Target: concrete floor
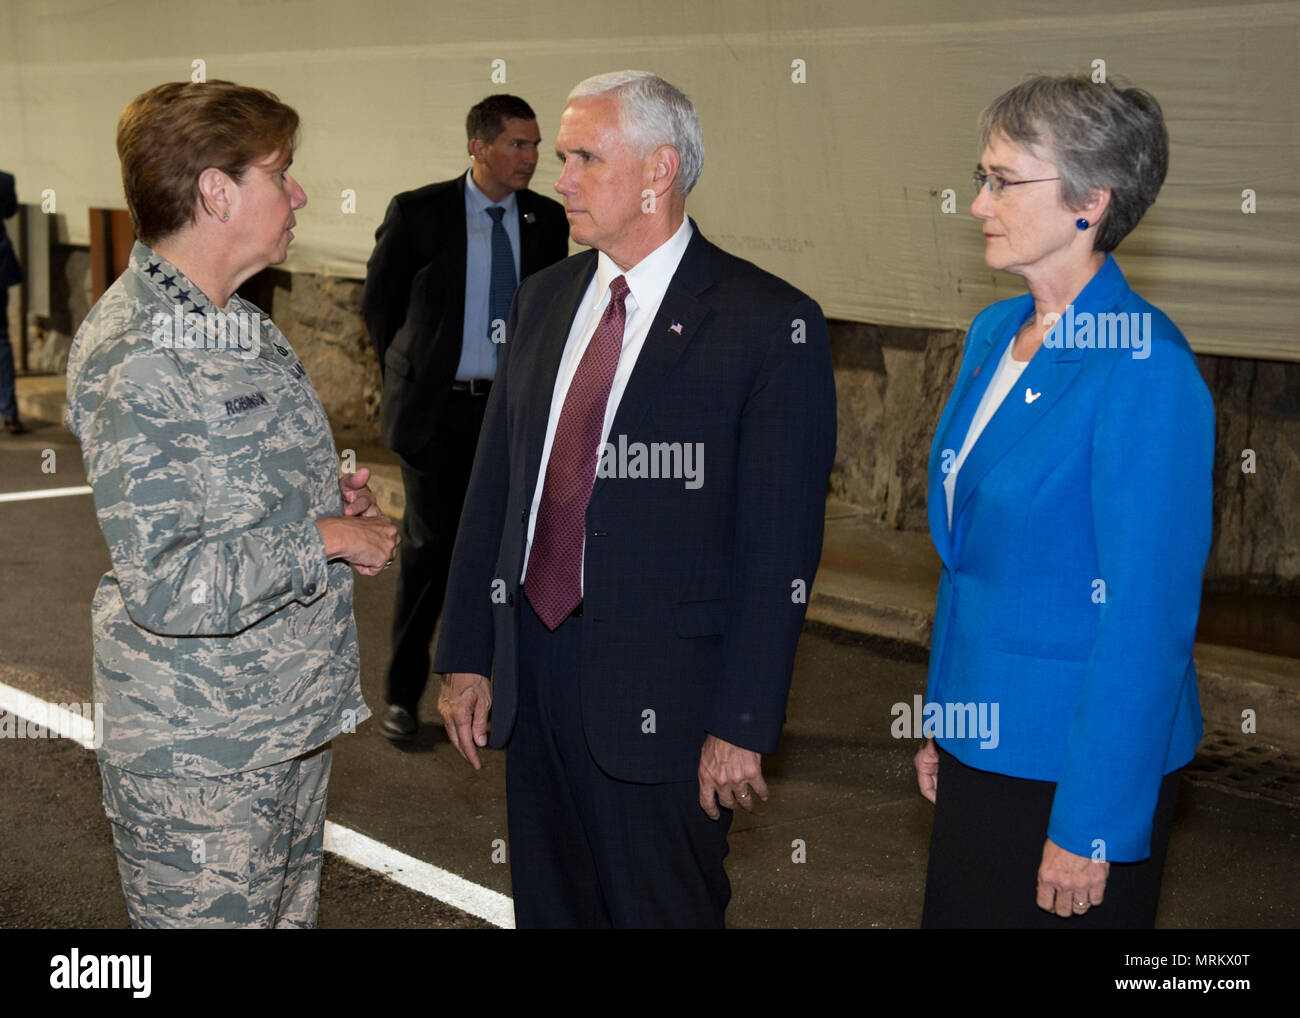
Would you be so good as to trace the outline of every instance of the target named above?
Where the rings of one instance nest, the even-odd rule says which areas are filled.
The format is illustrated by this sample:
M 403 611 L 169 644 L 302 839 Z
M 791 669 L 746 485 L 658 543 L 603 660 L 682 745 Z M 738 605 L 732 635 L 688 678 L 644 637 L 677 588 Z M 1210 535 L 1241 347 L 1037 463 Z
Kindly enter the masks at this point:
M 891 705 L 924 689 L 924 652 L 916 648 L 813 626 L 801 641 L 782 750 L 763 762 L 773 798 L 734 824 L 728 866 L 735 894 L 727 920 L 736 927 L 915 927 L 919 921 L 931 808 L 917 793 L 910 760 L 916 745 L 890 737 Z M 125 924 L 109 831 L 99 806 L 98 774 L 92 755 L 65 741 L 0 741 L 0 927 L 119 927 Z M 508 867 L 492 861 L 492 841 L 506 836 L 502 755 L 489 752 L 484 770 L 475 774 L 447 745 L 429 694 L 424 705 L 425 726 L 413 751 L 396 751 L 382 737 L 374 720 L 336 741 L 329 818 L 504 894 L 510 891 Z M 0 681 L 54 701 L 90 699 L 90 597 L 108 559 L 88 495 L 0 505 L 0 545 L 7 579 L 0 591 Z M 1297 869 L 1300 812 L 1293 796 L 1267 796 L 1205 776 L 1184 780 L 1158 923 L 1169 928 L 1292 928 L 1300 917 Z M 482 925 L 471 917 L 330 857 L 326 863 L 320 919 L 324 927 L 415 928 Z M 83 484 L 79 449 L 62 427 L 37 424 L 28 436 L 0 442 L 0 492 Z M 365 698 L 379 712 L 395 573 L 357 582 L 357 606 Z M 1285 747 L 1272 747 L 1269 765 L 1294 781 L 1300 771 Z M 806 863 L 791 862 L 792 841 L 806 845 Z M 52 448 L 57 472 L 41 473 Z

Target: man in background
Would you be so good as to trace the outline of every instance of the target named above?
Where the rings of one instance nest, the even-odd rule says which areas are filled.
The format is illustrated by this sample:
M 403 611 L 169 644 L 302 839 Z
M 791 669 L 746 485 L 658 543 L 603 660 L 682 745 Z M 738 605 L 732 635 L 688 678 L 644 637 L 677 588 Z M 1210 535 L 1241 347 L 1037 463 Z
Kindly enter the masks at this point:
M 409 743 L 417 733 L 418 704 L 430 674 L 428 649 L 441 611 L 451 554 L 510 302 L 520 279 L 567 256 L 568 225 L 562 205 L 527 189 L 536 167 L 541 136 L 533 109 L 513 95 L 492 95 L 470 108 L 466 123 L 471 169 L 453 179 L 398 194 L 390 203 L 368 264 L 362 311 L 383 373 L 381 423 L 384 442 L 401 457 L 406 500 L 386 696 L 389 706 L 380 728 L 394 744 Z

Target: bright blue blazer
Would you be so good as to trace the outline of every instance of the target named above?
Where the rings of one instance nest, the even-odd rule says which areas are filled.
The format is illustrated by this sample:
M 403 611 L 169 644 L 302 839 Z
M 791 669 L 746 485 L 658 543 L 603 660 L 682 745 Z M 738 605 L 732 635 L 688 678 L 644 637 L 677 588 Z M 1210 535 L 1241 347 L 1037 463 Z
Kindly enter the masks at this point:
M 1072 304 L 1074 332 L 1061 329 L 1038 350 L 969 453 L 957 477 L 950 532 L 943 483 L 1001 355 L 1034 308 L 1030 294 L 990 305 L 971 323 L 957 380 L 939 422 L 929 461 L 928 509 L 931 532 L 942 566 L 931 649 L 927 701 L 936 704 L 998 704 L 997 745 L 953 724 L 939 729 L 938 744 L 974 769 L 1058 783 L 1046 836 L 1068 851 L 1121 863 L 1146 859 L 1161 776 L 1189 762 L 1203 732 L 1192 653 L 1204 569 L 1210 544 L 1214 426 L 1213 403 L 1185 338 L 1168 317 L 1133 291 L 1110 255 Z M 1147 351 L 1070 347 L 1069 340 L 1096 341 L 1079 324 L 1103 313 L 1149 315 Z

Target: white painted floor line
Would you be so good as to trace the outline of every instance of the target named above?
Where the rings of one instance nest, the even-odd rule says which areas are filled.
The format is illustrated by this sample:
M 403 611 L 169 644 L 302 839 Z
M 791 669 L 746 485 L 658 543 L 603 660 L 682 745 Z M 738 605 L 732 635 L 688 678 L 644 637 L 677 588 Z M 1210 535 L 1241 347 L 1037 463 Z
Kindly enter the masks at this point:
M 499 927 L 514 928 L 514 916 L 512 899 L 433 865 L 415 858 L 362 834 L 330 821 L 325 822 L 324 848 L 357 865 L 380 873 L 398 883 L 437 899 L 494 924 Z
M 72 739 L 86 749 L 94 749 L 94 734 L 93 717 L 83 717 L 61 705 L 53 704 L 9 685 L 0 682 L 0 711 L 46 727 L 58 736 Z M 91 704 L 79 705 L 78 710 L 90 709 Z M 85 713 L 93 713 L 93 709 Z
M 404 886 L 446 903 L 500 927 L 515 928 L 512 898 L 409 855 L 358 832 L 327 820 L 324 833 L 324 849 L 352 863 L 378 873 Z M 63 705 L 50 703 L 5 683 L 0 683 L 0 712 L 43 726 L 60 737 L 70 738 L 86 749 L 94 749 L 94 718 L 78 716 L 78 711 L 93 714 L 90 704 Z
M 49 488 L 18 492 L 10 492 L 0 493 L 0 502 L 8 502 L 32 500 L 88 494 L 94 493 L 90 486 L 84 485 L 83 486 L 56 488 Z

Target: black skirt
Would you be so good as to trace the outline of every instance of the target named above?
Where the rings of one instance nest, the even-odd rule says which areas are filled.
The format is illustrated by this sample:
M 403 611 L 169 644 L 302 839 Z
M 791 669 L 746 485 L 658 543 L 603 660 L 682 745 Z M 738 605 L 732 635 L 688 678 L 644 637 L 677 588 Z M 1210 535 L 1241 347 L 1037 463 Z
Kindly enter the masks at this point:
M 1176 805 L 1181 769 L 1163 777 L 1153 821 L 1150 857 L 1138 863 L 1111 863 L 1102 904 L 1091 907 L 1087 913 L 1063 918 L 1036 907 L 1037 875 L 1053 802 L 1056 783 L 1011 777 L 971 768 L 940 748 L 939 784 L 934 817 L 922 921 L 922 928 L 1150 929 L 1154 926 L 1166 851 Z

